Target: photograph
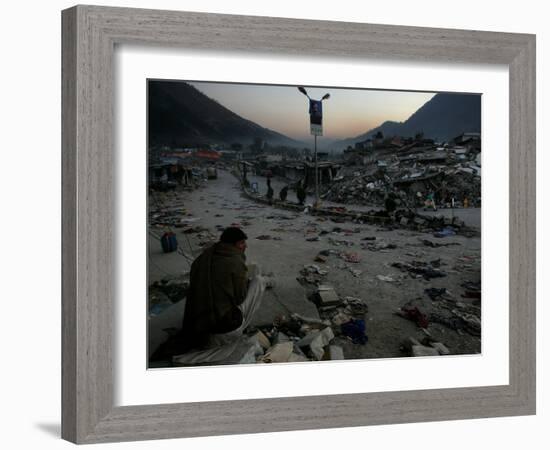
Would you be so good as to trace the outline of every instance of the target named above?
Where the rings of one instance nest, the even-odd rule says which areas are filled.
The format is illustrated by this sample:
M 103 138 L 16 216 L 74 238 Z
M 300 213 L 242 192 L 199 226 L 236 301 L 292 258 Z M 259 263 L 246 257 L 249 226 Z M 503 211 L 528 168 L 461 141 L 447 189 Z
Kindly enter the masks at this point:
M 481 354 L 481 322 L 481 94 L 470 93 L 419 92 L 310 86 L 291 86 L 148 79 L 147 84 L 147 178 L 148 368 L 346 360 Z

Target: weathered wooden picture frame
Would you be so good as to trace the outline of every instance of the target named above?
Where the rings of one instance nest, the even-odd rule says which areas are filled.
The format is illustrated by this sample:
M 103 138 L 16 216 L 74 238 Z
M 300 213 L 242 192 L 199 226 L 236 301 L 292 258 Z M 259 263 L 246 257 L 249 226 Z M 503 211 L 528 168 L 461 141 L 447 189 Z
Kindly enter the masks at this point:
M 77 6 L 62 12 L 62 153 L 63 194 L 62 303 L 62 438 L 77 443 L 90 443 L 279 431 L 535 414 L 535 39 L 534 35 L 226 15 L 88 6 Z M 143 44 L 199 50 L 259 52 L 269 55 L 311 55 L 324 58 L 379 58 L 441 63 L 452 62 L 508 66 L 509 72 L 509 169 L 510 252 L 509 303 L 509 384 L 495 386 L 224 401 L 114 407 L 113 339 L 114 283 L 113 241 L 114 237 L 114 79 L 113 56 L 116 44 Z

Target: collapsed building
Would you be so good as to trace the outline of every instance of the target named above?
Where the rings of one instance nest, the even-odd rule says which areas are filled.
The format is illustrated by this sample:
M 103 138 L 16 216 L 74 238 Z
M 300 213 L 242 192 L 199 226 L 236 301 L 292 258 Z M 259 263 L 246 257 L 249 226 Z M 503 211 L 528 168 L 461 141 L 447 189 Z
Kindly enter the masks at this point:
M 456 137 L 452 143 L 442 146 L 412 143 L 399 148 L 391 147 L 380 149 L 372 148 L 360 148 L 347 154 L 347 167 L 343 177 L 338 177 L 326 188 L 321 197 L 327 200 L 347 204 L 354 204 L 376 206 L 383 206 L 385 200 L 390 193 L 396 196 L 401 205 L 407 207 L 417 207 L 422 205 L 427 194 L 433 194 L 436 204 L 442 206 L 480 206 L 481 198 L 481 150 L 479 134 L 469 133 Z

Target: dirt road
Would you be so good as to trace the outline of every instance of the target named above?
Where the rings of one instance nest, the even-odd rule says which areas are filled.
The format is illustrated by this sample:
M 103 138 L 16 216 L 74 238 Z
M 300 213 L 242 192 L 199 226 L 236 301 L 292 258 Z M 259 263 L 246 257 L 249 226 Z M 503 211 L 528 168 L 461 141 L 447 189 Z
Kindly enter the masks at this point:
M 367 345 L 359 345 L 342 336 L 335 337 L 336 343 L 344 348 L 345 359 L 400 357 L 400 343 L 410 336 L 422 341 L 426 334 L 415 322 L 396 315 L 395 311 L 410 301 L 429 318 L 432 313 L 448 313 L 449 305 L 470 307 L 473 299 L 460 297 L 464 291 L 463 282 L 480 282 L 481 247 L 480 239 L 455 236 L 438 239 L 431 234 L 399 229 L 389 231 L 376 226 L 349 222 L 336 224 L 331 219 L 283 210 L 257 203 L 242 196 L 239 183 L 230 173 L 220 170 L 218 180 L 210 180 L 202 187 L 192 192 L 155 194 L 154 205 L 172 205 L 188 226 L 187 233 L 175 228 L 181 249 L 190 256 L 196 256 L 201 250 L 199 244 L 217 240 L 222 229 L 233 224 L 241 226 L 248 236 L 247 261 L 259 264 L 263 273 L 272 274 L 277 290 L 277 280 L 296 279 L 305 265 L 315 264 L 321 270 L 327 272 L 322 283 L 331 284 L 340 297 L 350 296 L 360 298 L 368 304 L 368 311 L 364 318 L 366 323 Z M 444 343 L 453 354 L 479 353 L 481 349 L 481 338 L 433 321 L 426 330 L 434 339 Z M 174 254 L 162 254 L 156 241 L 150 247 L 149 281 L 153 281 L 167 273 L 174 274 L 189 270 L 189 260 Z M 415 262 L 433 262 L 447 275 L 431 279 L 404 271 L 391 265 L 396 262 L 409 263 Z M 450 302 L 430 299 L 424 291 L 428 288 L 446 288 Z M 324 262 L 316 262 L 315 258 L 322 250 L 329 254 Z M 437 247 L 427 246 L 422 240 L 453 245 Z M 309 293 L 313 293 L 315 286 L 306 284 Z M 292 306 L 292 298 L 286 303 Z

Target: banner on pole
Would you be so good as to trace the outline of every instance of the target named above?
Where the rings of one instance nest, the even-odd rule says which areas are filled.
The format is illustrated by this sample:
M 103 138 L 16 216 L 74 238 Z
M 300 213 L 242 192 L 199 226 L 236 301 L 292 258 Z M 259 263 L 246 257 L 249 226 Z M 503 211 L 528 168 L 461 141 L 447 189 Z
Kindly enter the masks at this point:
M 322 136 L 322 101 L 318 100 L 311 100 L 310 98 L 309 103 L 310 125 L 310 135 Z

